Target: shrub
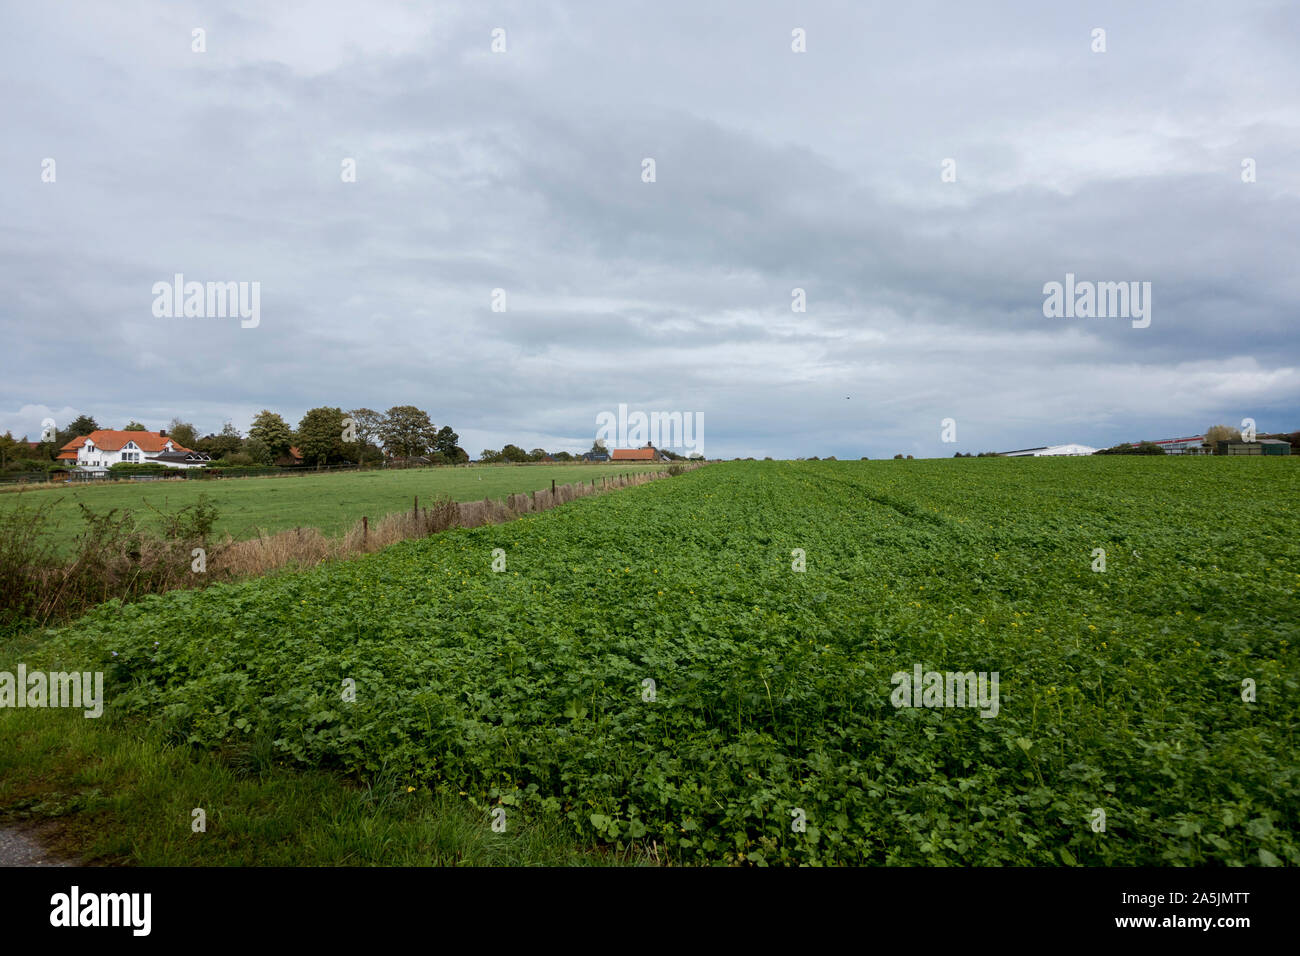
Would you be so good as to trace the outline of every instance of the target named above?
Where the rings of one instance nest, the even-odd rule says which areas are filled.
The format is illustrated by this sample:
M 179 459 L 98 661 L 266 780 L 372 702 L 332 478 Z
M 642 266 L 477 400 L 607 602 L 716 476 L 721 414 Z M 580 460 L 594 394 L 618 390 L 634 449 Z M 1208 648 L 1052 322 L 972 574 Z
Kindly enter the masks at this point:
M 273 466 L 253 466 L 231 467 L 220 465 L 199 468 L 185 469 L 184 474 L 187 479 L 197 479 L 231 477 L 246 477 L 281 473 L 283 469 Z
M 154 510 L 162 520 L 162 536 L 146 530 L 136 520 L 133 512 L 116 509 L 100 514 L 79 503 L 84 526 L 76 542 L 76 556 L 68 563 L 56 555 L 50 542 L 53 528 L 50 499 L 31 509 L 23 501 L 14 509 L 0 512 L 0 628 L 19 628 L 26 624 L 42 625 L 75 617 L 92 606 L 114 599 L 126 601 L 148 594 L 209 583 L 215 575 L 192 573 L 192 548 L 200 547 L 209 552 L 209 562 L 221 552 L 208 543 L 218 511 L 203 495 L 197 502 L 169 514 Z
M 1162 455 L 1166 454 L 1165 448 L 1148 441 L 1143 441 L 1136 445 L 1125 443 L 1095 452 L 1095 454 L 1109 455 L 1113 454 L 1130 455 Z
M 138 475 L 160 475 L 174 471 L 163 464 L 155 462 L 147 462 L 137 463 L 123 462 L 112 465 L 108 470 L 108 477 L 113 479 Z

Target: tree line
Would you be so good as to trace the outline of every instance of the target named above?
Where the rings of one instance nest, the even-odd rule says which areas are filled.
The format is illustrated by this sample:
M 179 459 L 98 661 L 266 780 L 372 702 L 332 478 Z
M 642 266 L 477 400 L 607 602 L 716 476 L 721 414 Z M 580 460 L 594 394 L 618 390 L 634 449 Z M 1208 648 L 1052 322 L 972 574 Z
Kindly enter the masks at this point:
M 395 406 L 383 413 L 365 407 L 346 411 L 336 407 L 311 408 L 293 428 L 282 416 L 265 408 L 256 415 L 246 435 L 228 421 L 219 432 L 201 435 L 193 424 L 175 417 L 166 428 L 166 435 L 180 446 L 210 455 L 216 465 L 239 466 L 308 464 L 319 466 L 346 463 L 364 464 L 389 459 L 422 459 L 431 464 L 458 464 L 468 462 L 468 454 L 458 445 L 459 436 L 450 425 L 436 426 L 426 411 L 412 405 Z M 67 442 L 103 428 L 92 416 L 83 414 L 56 431 L 54 438 L 31 447 L 25 438 L 15 440 L 10 432 L 0 437 L 0 471 L 50 465 Z M 144 425 L 132 420 L 123 431 L 147 431 Z M 299 459 L 291 455 L 291 449 L 297 449 Z
M 292 465 L 327 466 L 345 463 L 370 464 L 386 460 L 413 460 L 429 464 L 464 464 L 470 460 L 451 425 L 436 426 L 427 412 L 410 404 L 380 412 L 365 407 L 345 411 L 337 407 L 313 407 L 293 427 L 280 415 L 265 408 L 254 417 L 246 435 L 228 420 L 219 432 L 201 435 L 192 423 L 173 417 L 165 432 L 179 446 L 211 456 L 213 464 L 226 467 Z M 60 467 L 55 459 L 65 444 L 104 427 L 93 416 L 82 414 L 57 431 L 53 440 L 39 443 L 35 448 L 8 433 L 0 437 L 0 471 L 32 471 Z M 483 449 L 478 460 L 484 463 L 513 463 L 580 460 L 582 456 L 565 451 L 549 452 L 539 447 L 528 451 L 512 443 L 500 449 Z M 606 456 L 609 450 L 598 440 L 591 446 L 591 454 Z M 123 431 L 147 431 L 146 426 L 132 419 Z M 661 448 L 662 456 L 679 462 L 683 456 Z

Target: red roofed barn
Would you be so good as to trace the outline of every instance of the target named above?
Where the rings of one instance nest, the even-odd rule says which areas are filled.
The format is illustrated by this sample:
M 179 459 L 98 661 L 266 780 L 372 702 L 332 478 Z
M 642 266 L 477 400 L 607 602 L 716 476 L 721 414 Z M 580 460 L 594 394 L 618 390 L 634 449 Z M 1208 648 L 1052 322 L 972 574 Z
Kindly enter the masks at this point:
M 660 453 L 652 447 L 633 449 L 614 449 L 611 453 L 611 461 L 653 461 L 662 460 Z

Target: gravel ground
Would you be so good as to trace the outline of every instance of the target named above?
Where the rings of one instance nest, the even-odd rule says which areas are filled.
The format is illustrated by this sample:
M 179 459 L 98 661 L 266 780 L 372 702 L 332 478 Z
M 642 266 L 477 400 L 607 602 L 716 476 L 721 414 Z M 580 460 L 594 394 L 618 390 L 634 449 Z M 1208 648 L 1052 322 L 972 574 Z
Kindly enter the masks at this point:
M 46 851 L 33 836 L 21 830 L 10 828 L 0 828 L 0 866 L 8 867 L 29 866 L 70 866 L 69 862 L 56 858 Z

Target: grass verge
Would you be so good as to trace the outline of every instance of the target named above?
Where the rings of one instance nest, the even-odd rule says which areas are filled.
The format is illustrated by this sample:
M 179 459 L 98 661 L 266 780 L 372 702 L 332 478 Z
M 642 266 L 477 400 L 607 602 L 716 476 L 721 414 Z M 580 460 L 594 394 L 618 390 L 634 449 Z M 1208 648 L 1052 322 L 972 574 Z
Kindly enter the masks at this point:
M 89 721 L 78 710 L 0 710 L 0 825 L 33 830 L 49 851 L 85 865 L 193 866 L 439 866 L 470 865 L 589 866 L 655 864 L 654 858 L 640 852 L 618 853 L 579 845 L 559 820 L 525 820 L 512 808 L 503 833 L 493 832 L 491 816 L 453 795 L 410 792 L 382 772 L 370 781 L 352 781 L 327 772 L 298 770 L 276 765 L 270 746 L 256 744 L 219 755 L 169 743 L 141 722 L 111 716 Z M 194 833 L 191 821 L 194 808 L 206 811 L 206 832 Z

